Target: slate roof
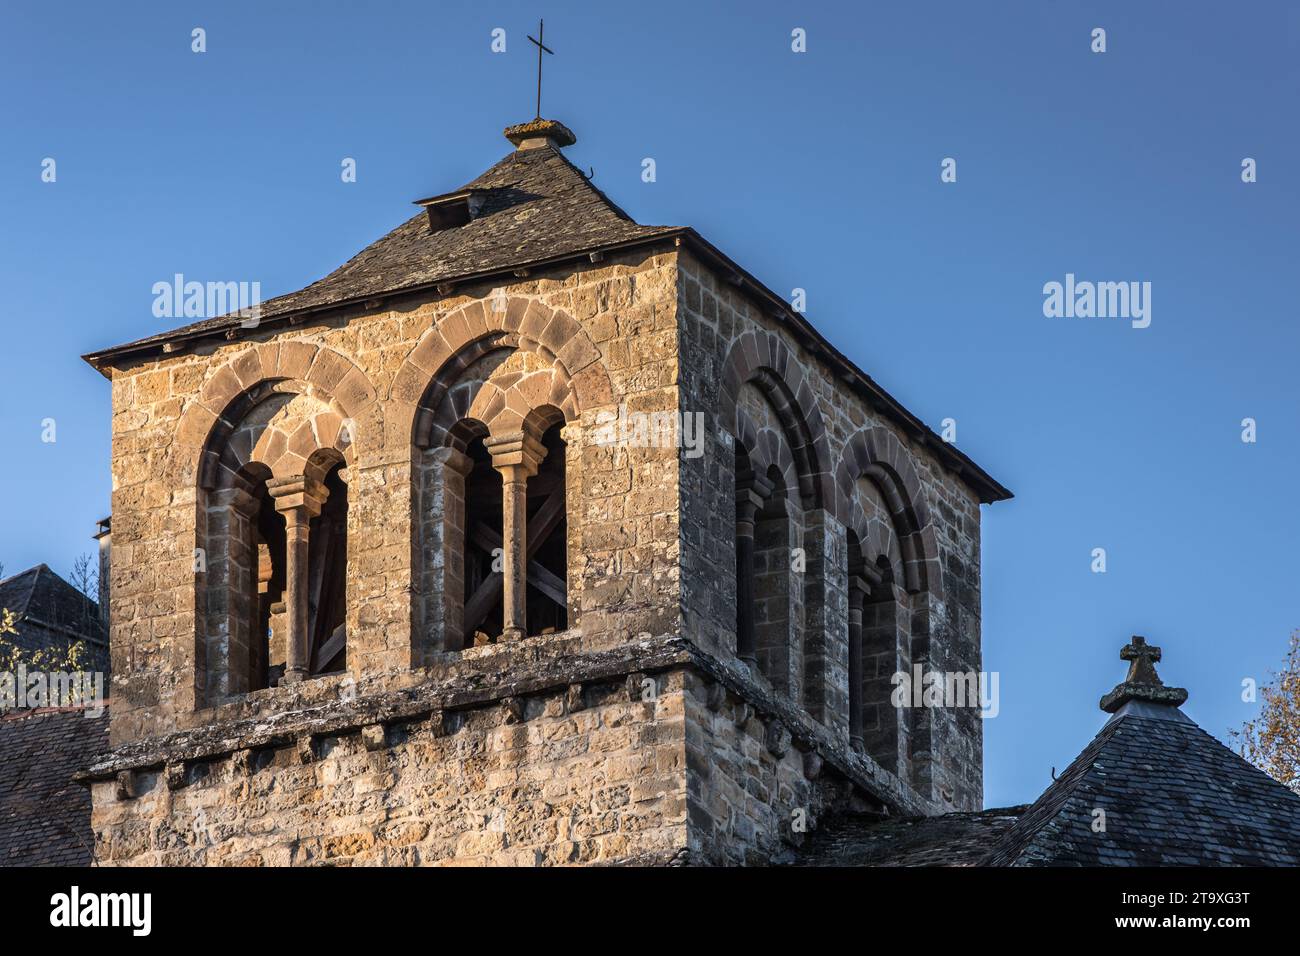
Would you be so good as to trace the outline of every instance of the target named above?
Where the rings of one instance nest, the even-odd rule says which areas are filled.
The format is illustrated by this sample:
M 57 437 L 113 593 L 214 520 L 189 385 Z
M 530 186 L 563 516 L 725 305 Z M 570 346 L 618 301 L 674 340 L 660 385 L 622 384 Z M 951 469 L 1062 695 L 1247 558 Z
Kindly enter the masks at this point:
M 0 718 L 0 846 L 0 866 L 90 865 L 93 851 L 93 836 L 90 824 L 91 804 L 87 787 L 72 781 L 72 774 L 108 749 L 108 709 L 99 718 L 87 717 L 79 707 L 20 712 Z
M 798 853 L 797 866 L 1300 866 L 1300 798 L 1204 731 L 1179 709 L 1188 696 L 1185 689 L 1163 685 L 1154 667 L 1162 652 L 1136 635 L 1119 655 L 1131 664 L 1126 679 L 1101 699 L 1100 706 L 1112 716 L 1090 744 L 1032 805 L 893 821 L 862 815 L 827 820 Z M 1104 828 L 1093 831 L 1098 809 L 1105 811 Z
M 1115 713 L 1091 743 L 1000 840 L 982 863 L 1000 866 L 1300 866 L 1300 797 L 1257 769 L 1173 707 L 1131 700 Z M 1093 833 L 1094 807 L 1105 810 L 1105 832 Z
M 977 865 L 988 852 L 989 846 L 1009 831 L 1028 806 L 1022 806 L 973 812 L 954 812 L 938 816 L 887 820 L 865 815 L 848 815 L 832 820 L 813 832 L 793 863 L 798 866 L 836 867 L 841 866 L 937 866 L 960 867 Z
M 0 581 L 0 607 L 12 611 L 18 624 L 18 643 L 25 646 L 24 637 L 36 628 L 46 632 L 58 632 L 68 640 L 83 638 L 99 648 L 106 648 L 107 640 L 102 627 L 98 604 L 42 563 L 25 571 Z M 39 642 L 39 646 L 47 646 L 47 640 Z
M 301 290 L 262 302 L 261 320 L 380 295 L 426 287 L 445 280 L 523 266 L 626 243 L 679 233 L 678 228 L 639 225 L 599 190 L 557 150 L 545 147 L 513 151 L 460 190 L 482 190 L 483 204 L 470 223 L 434 233 L 423 210 L 369 246 L 333 272 Z M 237 314 L 202 321 L 108 350 L 114 352 L 199 333 L 204 334 L 240 325 Z
M 480 190 L 484 205 L 467 224 L 432 232 L 422 211 L 370 245 L 333 272 L 301 290 L 260 303 L 259 330 L 304 318 L 307 313 L 367 302 L 375 298 L 512 275 L 517 270 L 547 267 L 594 253 L 610 253 L 630 247 L 679 240 L 739 288 L 751 294 L 850 387 L 857 389 L 975 490 L 984 504 L 1007 499 L 1013 494 L 962 451 L 940 437 L 831 344 L 800 313 L 689 227 L 638 225 L 561 153 L 558 145 L 515 150 L 457 192 Z M 210 319 L 82 356 L 105 376 L 119 362 L 235 332 L 242 318 L 233 314 Z

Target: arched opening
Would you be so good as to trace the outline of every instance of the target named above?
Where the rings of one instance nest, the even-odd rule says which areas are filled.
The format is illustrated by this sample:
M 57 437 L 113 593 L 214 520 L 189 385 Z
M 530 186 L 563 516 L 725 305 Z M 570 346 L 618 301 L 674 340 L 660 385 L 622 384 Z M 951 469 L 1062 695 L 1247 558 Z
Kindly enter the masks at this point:
M 346 607 L 348 490 L 345 465 L 340 458 L 330 466 L 322 482 L 327 494 L 319 514 L 310 520 L 308 563 L 309 651 L 309 675 L 316 675 L 340 672 L 346 669 Z
M 271 471 L 261 463 L 253 462 L 221 473 L 225 480 L 220 487 L 200 491 L 200 536 L 195 555 L 196 579 L 199 585 L 204 637 L 202 659 L 205 663 L 204 685 L 208 703 L 272 686 L 284 670 L 284 595 L 286 587 L 286 537 L 284 517 L 277 511 L 267 486 Z
M 568 628 L 568 607 L 567 596 L 568 564 L 566 500 L 566 446 L 561 433 L 562 422 L 550 426 L 541 437 L 546 453 L 536 473 L 527 483 L 527 520 L 526 547 L 529 558 L 526 569 L 527 593 L 526 618 L 529 635 L 561 632 Z
M 914 693 L 919 689 L 912 686 L 909 595 L 897 584 L 889 559 L 882 555 L 877 558 L 876 567 L 880 580 L 865 598 L 862 617 L 863 693 L 863 740 L 866 751 L 885 769 L 895 773 L 903 780 L 911 780 L 911 749 L 910 730 Z M 900 701 L 895 703 L 895 689 L 899 689 Z
M 352 440 L 343 409 L 322 391 L 298 380 L 279 379 L 260 381 L 231 399 L 209 433 L 198 463 L 196 496 L 194 706 L 212 706 L 243 694 L 345 668 L 343 622 L 346 615 L 347 495 L 345 459 Z
M 271 622 L 282 612 L 285 584 L 285 524 L 266 488 L 270 470 L 258 463 L 249 463 L 238 472 L 231 488 L 214 496 L 209 507 L 209 530 L 226 528 L 227 534 L 209 538 L 218 571 L 208 584 L 219 591 L 209 597 L 224 621 L 214 622 L 220 630 L 223 624 L 229 636 L 226 692 L 233 695 L 267 688 L 280 675 L 272 669 L 275 665 Z
M 502 590 L 500 585 L 502 536 L 502 481 L 500 473 L 493 467 L 490 454 L 484 445 L 485 431 L 475 423 L 466 422 L 459 426 L 461 435 L 475 432 L 465 445 L 465 468 L 463 502 L 458 510 L 463 514 L 463 532 L 461 539 L 463 582 L 461 593 L 463 616 L 461 648 L 497 641 L 503 630 Z
M 753 618 L 755 654 L 759 670 L 779 692 L 788 693 L 791 686 L 796 624 L 800 611 L 797 588 L 793 586 L 792 562 L 797 544 L 794 513 L 782 475 L 775 466 L 770 466 L 761 493 L 763 500 L 757 511 L 754 524 L 753 590 L 754 598 Z

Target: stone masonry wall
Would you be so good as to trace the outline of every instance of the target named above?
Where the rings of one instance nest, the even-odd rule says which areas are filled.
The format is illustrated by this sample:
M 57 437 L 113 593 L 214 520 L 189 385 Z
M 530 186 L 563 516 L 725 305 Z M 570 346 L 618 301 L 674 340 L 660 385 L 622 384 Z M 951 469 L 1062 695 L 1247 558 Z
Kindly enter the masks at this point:
M 813 463 L 823 476 L 820 487 L 814 474 L 804 495 L 808 579 L 806 640 L 819 641 L 806 649 L 805 698 L 795 702 L 840 736 L 847 736 L 846 524 L 859 520 L 875 541 L 863 543 L 876 554 L 899 555 L 897 544 L 856 514 L 836 472 L 861 473 L 861 448 L 872 448 L 891 471 L 910 472 L 926 529 L 915 537 L 930 550 L 897 573 L 919 573 L 928 581 L 922 592 L 910 595 L 911 659 L 931 671 L 976 671 L 980 669 L 979 499 L 925 448 L 843 384 L 764 309 L 693 256 L 681 254 L 679 297 L 682 410 L 705 412 L 708 440 L 703 457 L 682 463 L 682 599 L 687 636 L 723 659 L 735 656 L 734 423 L 721 420 L 728 387 L 739 413 L 752 422 L 761 415 L 752 408 L 755 383 L 772 394 L 775 407 L 787 402 L 814 423 L 812 449 L 824 459 Z M 913 771 L 906 760 L 882 770 L 932 809 L 978 809 L 982 804 L 981 723 L 976 709 L 932 709 L 904 716 L 914 734 Z M 749 439 L 772 448 L 767 457 L 788 457 L 800 442 L 799 436 L 764 437 L 772 429 L 769 415 Z M 729 368 L 755 369 L 768 363 L 779 367 L 743 381 L 728 381 Z M 715 793 L 700 798 L 716 807 Z
M 675 862 L 686 847 L 685 751 L 683 673 L 659 674 L 655 693 L 644 700 L 640 684 L 615 681 L 496 702 L 480 707 L 379 722 L 334 732 L 310 733 L 273 745 L 224 752 L 93 783 L 96 858 L 103 865 L 535 865 Z
M 299 383 L 334 401 L 355 426 L 355 442 L 349 453 L 347 668 L 355 680 L 402 672 L 424 656 L 416 652 L 424 635 L 412 635 L 412 425 L 420 397 L 436 372 L 461 345 L 499 328 L 564 365 L 581 408 L 567 433 L 581 511 L 569 514 L 571 573 L 583 602 L 582 633 L 592 646 L 675 628 L 677 613 L 676 449 L 595 447 L 584 439 L 599 412 L 676 410 L 676 300 L 674 256 L 642 253 L 610 258 L 598 266 L 520 280 L 500 288 L 474 287 L 450 295 L 406 298 L 278 330 L 244 329 L 235 341 L 206 345 L 113 370 L 113 559 L 111 624 L 114 672 L 112 741 L 116 744 L 218 719 L 222 700 L 205 684 L 202 642 L 195 635 L 203 581 L 193 568 L 200 523 L 200 452 L 234 397 L 272 378 Z M 292 705 L 304 691 L 276 688 L 250 695 L 270 712 Z M 505 295 L 509 311 L 494 312 L 489 299 Z M 551 318 L 531 328 L 534 314 Z
M 367 864 L 656 862 L 757 863 L 784 856 L 821 817 L 854 801 L 910 814 L 977 808 L 982 797 L 980 723 L 975 711 L 916 713 L 908 727 L 911 753 L 889 768 L 848 747 L 848 526 L 853 525 L 896 564 L 898 577 L 926 584 L 908 595 L 911 659 L 938 670 L 979 670 L 979 503 L 919 442 L 895 429 L 734 288 L 681 249 L 607 257 L 602 263 L 448 293 L 395 299 L 274 331 L 261 329 L 113 371 L 112 744 L 119 749 L 91 772 L 98 860 L 108 863 L 211 864 Z M 347 448 L 348 506 L 347 674 L 235 696 L 211 686 L 201 632 L 205 581 L 194 573 L 193 550 L 203 529 L 202 450 L 233 400 L 270 379 L 310 392 L 353 423 L 355 442 Z M 462 349 L 493 335 L 556 368 L 552 404 L 567 404 L 569 630 L 461 651 L 440 644 L 440 571 L 467 518 L 430 516 L 446 495 L 436 455 L 411 447 L 430 384 Z M 753 352 L 756 335 L 772 351 L 803 415 L 816 411 L 815 442 L 784 434 L 786 409 L 761 403 L 780 382 L 742 382 L 755 436 L 787 492 L 788 540 L 807 549 L 805 571 L 770 575 L 768 621 L 789 615 L 792 653 L 764 657 L 784 675 L 779 688 L 735 659 L 735 436 L 720 414 L 738 343 Z M 891 541 L 888 523 L 860 524 L 840 487 L 872 454 L 902 474 L 926 521 L 907 542 Z M 599 421 L 624 413 L 705 412 L 704 455 L 689 458 L 676 448 L 607 446 L 595 442 Z

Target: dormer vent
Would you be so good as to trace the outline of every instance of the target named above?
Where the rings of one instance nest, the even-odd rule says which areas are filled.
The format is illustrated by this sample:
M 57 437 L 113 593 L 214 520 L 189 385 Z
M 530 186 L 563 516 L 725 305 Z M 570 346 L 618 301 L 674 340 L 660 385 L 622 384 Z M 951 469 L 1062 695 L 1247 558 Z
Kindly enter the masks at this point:
M 483 190 L 467 189 L 456 192 L 415 201 L 417 205 L 423 206 L 426 210 L 431 232 L 436 232 L 451 228 L 465 225 L 477 216 L 482 206 L 485 194 Z

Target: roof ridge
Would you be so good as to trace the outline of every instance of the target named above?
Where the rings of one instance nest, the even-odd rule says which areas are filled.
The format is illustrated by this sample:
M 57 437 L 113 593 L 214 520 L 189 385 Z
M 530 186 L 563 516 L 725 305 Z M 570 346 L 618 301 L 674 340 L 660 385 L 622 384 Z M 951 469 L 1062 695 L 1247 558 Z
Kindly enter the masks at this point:
M 30 582 L 26 583 L 24 590 L 18 593 L 21 600 L 14 604 L 4 604 L 3 608 L 11 612 L 15 618 L 20 618 L 25 615 L 34 593 L 42 570 L 50 571 L 48 566 L 44 562 L 26 569 L 0 581 L 0 587 L 13 584 L 30 575 Z

